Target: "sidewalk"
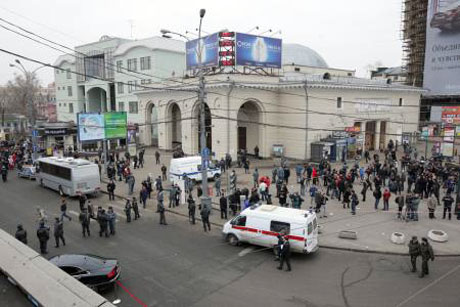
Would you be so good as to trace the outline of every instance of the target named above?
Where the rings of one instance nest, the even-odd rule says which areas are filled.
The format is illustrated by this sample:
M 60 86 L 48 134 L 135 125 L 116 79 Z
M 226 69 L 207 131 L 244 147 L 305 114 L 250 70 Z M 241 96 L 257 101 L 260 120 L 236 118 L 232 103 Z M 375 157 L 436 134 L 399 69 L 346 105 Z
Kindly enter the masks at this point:
M 429 230 L 436 229 L 446 231 L 450 239 L 445 243 L 431 242 L 436 255 L 449 256 L 460 256 L 460 222 L 454 214 L 452 221 L 442 219 L 442 206 L 437 207 L 435 220 L 429 220 L 426 199 L 420 203 L 419 222 L 406 222 L 396 219 L 397 206 L 394 202 L 395 197 L 393 194 L 390 200 L 390 211 L 374 210 L 372 191 L 368 191 L 366 203 L 361 201 L 360 185 L 356 184 L 355 189 L 359 195 L 360 201 L 356 215 L 352 216 L 349 209 L 343 209 L 342 204 L 334 200 L 329 200 L 327 204 L 327 218 L 318 218 L 319 223 L 322 227 L 322 232 L 319 236 L 320 247 L 365 252 L 407 255 L 408 251 L 407 244 L 412 236 L 416 235 L 419 239 L 427 236 Z M 136 182 L 133 196 L 138 197 L 141 183 L 150 174 L 155 178 L 161 174 L 161 165 L 155 165 L 154 149 L 148 148 L 145 154 L 144 169 L 132 169 Z M 252 160 L 250 174 L 244 174 L 244 169 L 235 168 L 238 180 L 238 187 L 252 187 L 252 173 L 255 167 L 259 167 L 259 176 L 271 176 L 271 169 L 276 162 L 269 160 Z M 220 219 L 218 198 L 214 196 L 215 190 L 212 191 L 213 209 L 210 221 L 217 226 L 221 226 L 227 221 Z M 166 192 L 165 205 L 168 212 L 181 215 L 188 216 L 187 204 L 174 208 L 168 208 L 169 200 Z M 396 245 L 389 240 L 393 232 L 402 232 L 405 236 L 407 242 L 403 245 Z M 128 190 L 126 183 L 117 181 L 115 195 L 126 199 Z M 299 191 L 299 185 L 295 183 L 295 165 L 291 164 L 291 173 L 290 182 L 288 186 L 289 192 Z M 342 239 L 337 236 L 342 230 L 352 230 L 357 232 L 357 240 Z M 161 151 L 161 162 L 168 167 L 171 153 Z M 310 196 L 306 196 L 301 208 L 306 209 L 310 206 L 311 200 Z M 227 175 L 222 175 L 222 188 L 227 190 Z M 150 201 L 156 204 L 154 192 Z M 273 204 L 278 206 L 278 199 L 273 198 Z M 163 186 L 167 189 L 170 182 L 166 182 Z M 274 194 L 274 187 L 270 187 L 271 193 Z M 105 183 L 101 189 L 105 192 Z M 197 219 L 199 220 L 199 213 L 197 209 Z M 103 178 L 103 182 L 107 182 L 107 178 Z M 214 187 L 213 181 L 209 184 Z M 382 200 L 379 207 L 383 206 Z M 196 201 L 196 194 L 193 195 Z

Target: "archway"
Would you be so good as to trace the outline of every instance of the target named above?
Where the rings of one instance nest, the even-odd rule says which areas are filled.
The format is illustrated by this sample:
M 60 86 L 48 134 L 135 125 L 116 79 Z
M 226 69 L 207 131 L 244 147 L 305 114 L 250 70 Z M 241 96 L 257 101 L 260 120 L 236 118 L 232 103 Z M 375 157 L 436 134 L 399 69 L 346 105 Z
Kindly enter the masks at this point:
M 237 126 L 238 132 L 237 145 L 238 151 L 244 150 L 248 153 L 254 154 L 254 149 L 256 146 L 261 147 L 260 137 L 261 133 L 260 131 L 261 127 L 259 123 L 261 119 L 260 112 L 261 112 L 256 102 L 252 101 L 247 101 L 242 105 L 238 111 L 237 118 Z
M 158 147 L 158 109 L 154 104 L 150 102 L 151 103 L 147 103 L 146 112 L 145 111 L 146 117 L 146 121 L 145 119 L 146 125 L 145 130 L 146 132 L 145 143 L 152 146 Z
M 87 93 L 88 109 L 87 107 L 88 112 L 107 112 L 107 94 L 105 90 L 101 88 L 97 87 L 95 87 L 90 89 Z
M 173 102 L 169 106 L 166 119 L 169 138 L 168 142 L 172 149 L 174 150 L 178 149 L 182 149 L 182 117 L 180 108 L 177 103 Z
M 193 121 L 194 135 L 196 135 L 196 146 L 193 148 L 197 148 L 199 154 L 201 151 L 201 114 L 200 103 L 196 103 L 194 108 L 193 115 Z M 212 152 L 212 125 L 211 112 L 209 107 L 205 102 L 205 127 L 206 143 L 206 147 Z

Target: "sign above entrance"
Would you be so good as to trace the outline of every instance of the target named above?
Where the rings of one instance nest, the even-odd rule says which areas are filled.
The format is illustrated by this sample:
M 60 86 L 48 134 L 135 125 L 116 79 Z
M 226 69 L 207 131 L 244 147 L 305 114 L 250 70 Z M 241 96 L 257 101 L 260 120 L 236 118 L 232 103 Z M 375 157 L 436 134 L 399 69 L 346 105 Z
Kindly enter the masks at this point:
M 346 132 L 355 133 L 359 133 L 361 131 L 360 127 L 354 126 L 352 127 L 346 127 L 345 130 Z

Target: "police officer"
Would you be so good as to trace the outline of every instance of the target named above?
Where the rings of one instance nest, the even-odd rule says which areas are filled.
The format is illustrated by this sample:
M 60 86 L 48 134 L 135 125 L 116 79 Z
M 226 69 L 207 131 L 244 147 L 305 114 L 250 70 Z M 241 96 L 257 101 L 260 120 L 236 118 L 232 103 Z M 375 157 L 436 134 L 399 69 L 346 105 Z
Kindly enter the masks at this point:
M 62 220 L 58 217 L 55 218 L 54 229 L 54 235 L 56 244 L 55 247 L 58 248 L 59 248 L 59 241 L 61 240 L 63 245 L 66 246 L 64 236 L 63 224 Z
M 104 209 L 101 209 L 98 213 L 97 218 L 100 228 L 99 236 L 102 237 L 103 234 L 105 234 L 105 237 L 108 237 L 108 222 L 106 213 Z
M 222 189 L 220 200 L 220 207 L 221 219 L 223 219 L 227 220 L 227 207 L 228 207 L 227 203 L 227 199 L 224 194 L 223 190 Z
M 17 230 L 15 234 L 15 238 L 23 243 L 27 245 L 27 232 L 24 230 L 22 225 L 20 224 L 18 225 L 17 226 Z
M 130 199 L 126 200 L 125 208 L 124 210 L 126 215 L 126 219 L 127 223 L 130 223 L 131 221 L 131 212 L 132 206 L 130 200 L 128 200 Z
M 110 232 L 111 235 L 115 235 L 115 228 L 116 218 L 116 214 L 114 211 L 112 206 L 109 206 L 108 209 L 108 213 L 107 211 L 106 215 L 108 219 L 108 224 Z
M 287 267 L 287 271 L 291 271 L 290 258 L 290 252 L 291 254 L 290 247 L 289 238 L 286 236 L 283 237 L 283 242 L 281 246 L 280 259 L 280 264 L 278 268 L 280 270 L 282 270 L 285 262 L 286 262 Z
M 426 275 L 430 274 L 429 273 L 428 261 L 430 260 L 434 261 L 434 254 L 433 250 L 431 246 L 428 242 L 427 238 L 422 238 L 422 242 L 420 245 L 420 252 L 422 259 L 422 269 L 419 277 L 422 278 Z
M 188 204 L 188 208 L 189 218 L 190 223 L 195 224 L 195 218 L 196 206 L 195 202 L 191 193 L 190 193 L 187 200 Z
M 408 245 L 410 258 L 411 258 L 412 270 L 412 272 L 416 272 L 417 271 L 416 264 L 417 257 L 420 255 L 420 245 L 418 241 L 416 236 L 413 236 L 411 240 Z
M 116 187 L 116 186 L 113 180 L 111 180 L 110 183 L 107 184 L 107 189 L 109 196 L 109 201 L 112 200 L 114 200 L 114 191 Z
M 210 213 L 210 209 L 209 209 L 205 206 L 202 205 L 202 208 L 200 212 L 201 217 L 205 233 L 206 231 L 207 233 L 207 228 L 210 232 L 211 228 L 209 218 Z
M 47 243 L 49 239 L 49 228 L 46 224 L 45 226 L 45 222 L 42 220 L 40 223 L 39 227 L 37 231 L 37 236 L 39 240 L 40 244 L 40 248 L 41 254 L 47 254 Z
M 91 217 L 90 214 L 86 208 L 85 209 L 84 207 L 79 216 L 79 220 L 82 226 L 82 229 L 83 237 L 86 237 L 86 233 L 89 237 L 90 235 L 90 228 L 89 230 L 90 221 Z
M 132 208 L 134 212 L 134 218 L 136 221 L 139 217 L 140 218 L 138 203 L 137 202 L 136 197 L 133 197 L 132 202 Z

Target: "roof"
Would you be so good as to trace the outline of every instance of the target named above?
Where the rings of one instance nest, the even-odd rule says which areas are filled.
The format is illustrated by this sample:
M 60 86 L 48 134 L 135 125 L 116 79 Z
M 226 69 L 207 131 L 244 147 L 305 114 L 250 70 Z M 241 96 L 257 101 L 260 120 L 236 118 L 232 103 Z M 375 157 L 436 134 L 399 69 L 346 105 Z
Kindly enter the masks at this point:
M 325 68 L 329 67 L 325 60 L 324 60 L 322 56 L 312 49 L 306 46 L 298 44 L 283 44 L 282 55 L 282 61 L 283 65 L 289 65 L 293 64 L 299 65 L 316 67 Z
M 68 54 L 64 54 L 64 55 L 59 56 L 55 62 L 52 64 L 55 66 L 59 66 L 63 64 L 65 62 L 67 62 L 71 64 L 75 64 L 75 55 Z
M 185 44 L 183 41 L 156 36 L 154 37 L 148 38 L 129 42 L 119 45 L 115 51 L 114 50 L 113 56 L 119 56 L 123 55 L 131 49 L 138 47 L 144 47 L 153 50 L 158 49 L 175 52 L 181 53 L 185 53 Z
M 65 158 L 51 157 L 47 157 L 43 158 L 40 158 L 39 161 L 56 165 L 60 165 L 65 166 L 72 168 L 89 165 L 95 165 L 95 164 L 87 160 L 83 159 Z
M 250 207 L 241 212 L 247 216 L 259 216 L 257 217 L 263 216 L 271 219 L 278 218 L 282 217 L 284 219 L 288 218 L 291 221 L 297 223 L 302 224 L 306 222 L 307 217 L 314 216 L 314 213 L 310 213 L 309 211 L 290 208 L 276 206 L 270 205 L 262 205 L 254 207 Z

